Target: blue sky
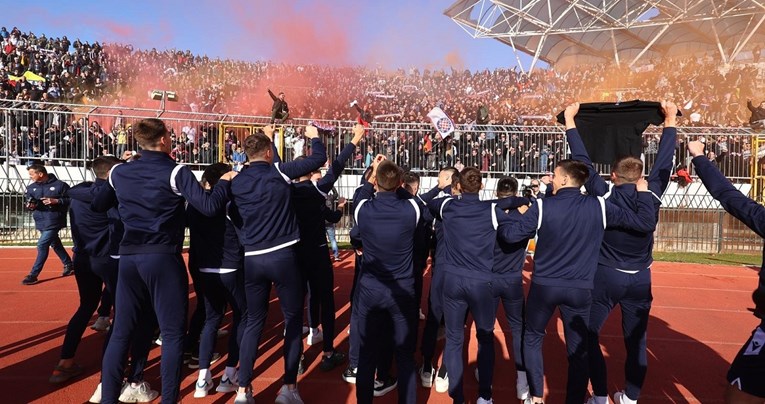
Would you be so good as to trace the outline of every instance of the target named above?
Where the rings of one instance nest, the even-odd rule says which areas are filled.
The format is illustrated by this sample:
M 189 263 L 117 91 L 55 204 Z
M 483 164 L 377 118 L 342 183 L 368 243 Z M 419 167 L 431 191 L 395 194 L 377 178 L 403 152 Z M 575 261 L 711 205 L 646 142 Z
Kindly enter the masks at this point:
M 133 44 L 138 47 L 163 49 L 176 48 L 210 56 L 243 60 L 265 60 L 321 64 L 382 66 L 386 68 L 443 68 L 451 66 L 476 70 L 515 66 L 516 60 L 511 48 L 492 39 L 474 39 L 442 13 L 453 1 L 415 0 L 356 0 L 310 1 L 304 0 L 250 1 L 244 0 L 156 1 L 136 0 L 128 2 L 61 1 L 40 0 L 33 2 L 24 2 L 14 7 L 13 21 L 3 17 L 2 25 L 52 36 L 67 35 L 71 41 L 78 37 L 83 41 L 114 41 Z

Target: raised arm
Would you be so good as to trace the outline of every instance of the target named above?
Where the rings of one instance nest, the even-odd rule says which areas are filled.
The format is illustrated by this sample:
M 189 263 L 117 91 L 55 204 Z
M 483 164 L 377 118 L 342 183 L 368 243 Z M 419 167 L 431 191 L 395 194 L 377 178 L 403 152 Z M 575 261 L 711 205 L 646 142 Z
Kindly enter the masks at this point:
M 268 93 L 274 102 L 275 101 L 277 100 L 277 96 L 269 89 L 268 88 Z
M 362 125 L 356 124 L 353 128 L 354 135 L 350 143 L 344 147 L 344 148 L 332 163 L 330 167 L 322 178 L 318 181 L 317 186 L 322 192 L 329 192 L 344 169 L 346 161 L 353 156 L 358 145 L 363 138 L 366 131 Z
M 111 177 L 119 165 L 119 163 L 111 168 L 109 175 L 109 180 L 98 188 L 98 190 L 94 193 L 94 197 L 91 203 L 91 208 L 97 212 L 107 212 L 110 208 L 117 207 L 118 203 L 115 190 L 112 185 L 111 181 Z
M 726 211 L 744 223 L 761 237 L 765 237 L 765 207 L 757 203 L 743 194 L 731 184 L 731 182 L 704 156 L 703 149 L 704 145 L 697 141 L 688 143 L 688 149 L 690 153 L 694 157 L 692 161 L 695 167 L 697 174 L 711 195 L 718 200 Z
M 605 227 L 617 227 L 629 229 L 645 233 L 649 233 L 654 231 L 657 223 L 657 216 L 656 211 L 657 207 L 654 203 L 656 197 L 648 190 L 648 184 L 646 180 L 640 179 L 637 183 L 638 196 L 637 201 L 638 208 L 637 212 L 619 207 L 615 204 L 605 201 L 602 197 L 598 197 L 602 206 L 604 207 L 606 220 Z
M 321 168 L 326 163 L 326 148 L 319 137 L 317 128 L 312 126 L 306 126 L 305 131 L 305 136 L 311 140 L 312 154 L 305 159 L 284 163 L 275 163 L 275 166 L 281 173 L 289 178 L 294 179 L 308 174 Z
M 565 109 L 564 114 L 566 125 L 566 138 L 572 154 L 572 159 L 580 161 L 587 165 L 589 173 L 589 177 L 585 184 L 585 188 L 589 194 L 599 196 L 605 195 L 608 191 L 608 186 L 599 173 L 594 167 L 575 124 L 575 117 L 579 109 L 579 103 L 575 103 L 570 105 Z
M 539 211 L 543 205 L 543 200 L 536 200 L 527 211 L 523 214 L 516 209 L 507 214 L 498 208 L 496 213 L 499 224 L 497 234 L 500 239 L 508 243 L 514 243 L 523 241 L 533 237 L 536 233 L 539 223 Z
M 215 186 L 212 192 L 208 194 L 200 184 L 190 169 L 186 166 L 178 166 L 171 177 L 171 184 L 174 184 L 173 191 L 177 194 L 182 196 L 197 210 L 205 216 L 215 216 L 223 212 L 229 199 L 230 191 L 230 180 L 236 173 L 232 171 L 221 177 L 219 182 Z
M 673 103 L 664 101 L 661 105 L 665 116 L 664 127 L 658 148 L 658 152 L 652 169 L 647 179 L 649 189 L 660 198 L 668 187 L 674 164 L 674 160 L 676 141 L 677 136 L 676 123 L 677 106 Z

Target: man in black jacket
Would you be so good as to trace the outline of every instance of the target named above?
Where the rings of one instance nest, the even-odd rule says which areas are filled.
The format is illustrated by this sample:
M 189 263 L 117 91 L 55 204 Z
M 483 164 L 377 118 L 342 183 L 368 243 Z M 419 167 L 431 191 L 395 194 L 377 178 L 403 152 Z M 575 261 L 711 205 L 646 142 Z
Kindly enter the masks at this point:
M 747 100 L 747 107 L 751 112 L 752 114 L 749 121 L 750 125 L 753 129 L 760 129 L 765 128 L 765 101 L 762 102 L 756 107 L 753 106 L 751 99 Z
M 274 102 L 272 107 L 271 120 L 272 125 L 278 118 L 282 123 L 286 121 L 289 116 L 289 110 L 287 102 L 285 100 L 285 95 L 282 91 L 278 94 L 278 98 L 269 88 L 268 92 L 270 96 Z

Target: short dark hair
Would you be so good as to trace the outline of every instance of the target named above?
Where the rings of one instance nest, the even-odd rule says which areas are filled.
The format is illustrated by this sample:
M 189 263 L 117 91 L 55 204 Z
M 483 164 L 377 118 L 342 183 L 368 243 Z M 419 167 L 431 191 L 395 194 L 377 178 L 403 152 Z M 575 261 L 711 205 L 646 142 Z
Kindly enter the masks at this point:
M 420 176 L 415 172 L 410 171 L 406 171 L 403 175 L 403 180 L 405 184 L 412 184 L 416 183 L 419 184 L 420 182 Z
M 44 165 L 35 163 L 36 164 L 32 164 L 27 167 L 28 170 L 32 170 L 40 174 L 48 175 L 47 170 Z
M 251 160 L 257 157 L 261 157 L 265 152 L 271 148 L 271 140 L 263 133 L 257 132 L 245 138 L 244 143 L 244 150 L 247 155 Z
M 376 175 L 377 186 L 383 191 L 395 191 L 401 184 L 403 175 L 401 169 L 394 163 L 388 160 L 384 160 L 377 166 Z
M 556 167 L 560 167 L 566 174 L 574 180 L 576 184 L 580 186 L 584 184 L 588 178 L 589 172 L 588 168 L 586 164 L 580 161 L 569 159 L 565 159 L 560 161 L 559 161 Z
M 155 118 L 147 118 L 139 121 L 133 125 L 133 133 L 138 142 L 141 147 L 154 147 L 158 145 L 160 140 L 169 130 L 162 120 Z
M 643 161 L 637 158 L 628 156 L 618 159 L 612 166 L 612 172 L 620 179 L 630 183 L 635 183 L 643 176 Z
M 216 185 L 220 178 L 222 176 L 228 172 L 231 171 L 231 167 L 227 163 L 218 162 L 210 165 L 204 170 L 200 181 L 203 185 L 208 183 L 212 188 Z
M 502 198 L 515 195 L 517 193 L 518 185 L 518 181 L 514 177 L 508 176 L 499 179 L 497 183 L 497 189 L 496 187 L 497 196 Z
M 92 164 L 92 168 L 97 178 L 102 179 L 106 179 L 109 171 L 113 166 L 122 162 L 121 160 L 116 157 L 112 156 L 101 156 L 93 160 Z
M 460 187 L 462 192 L 467 193 L 476 193 L 480 191 L 482 183 L 482 179 L 480 170 L 474 167 L 467 167 L 462 170 L 459 175 L 459 181 Z

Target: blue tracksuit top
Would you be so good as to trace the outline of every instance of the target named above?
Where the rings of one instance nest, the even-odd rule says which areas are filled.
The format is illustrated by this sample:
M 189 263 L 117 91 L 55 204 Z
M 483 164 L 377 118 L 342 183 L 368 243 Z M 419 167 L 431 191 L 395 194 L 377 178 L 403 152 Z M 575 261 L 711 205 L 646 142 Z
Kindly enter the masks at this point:
M 238 231 L 240 240 L 245 250 L 245 255 L 259 255 L 277 250 L 299 242 L 300 236 L 291 195 L 291 179 L 298 178 L 319 169 L 326 161 L 326 150 L 320 139 L 316 138 L 312 140 L 312 154 L 305 159 L 284 163 L 251 162 L 250 166 L 232 180 L 231 192 L 232 198 L 229 211 L 232 220 Z
M 609 226 L 629 228 L 645 232 L 653 232 L 656 222 L 656 216 L 653 203 L 654 197 L 650 192 L 640 192 L 638 198 L 639 209 L 637 213 L 626 210 L 605 202 L 604 198 L 580 194 L 580 188 L 562 188 L 553 196 L 537 200 L 526 213 L 522 215 L 515 211 L 506 216 L 511 220 L 500 220 L 499 235 L 508 242 L 519 242 L 532 237 L 538 232 L 538 239 L 535 252 L 532 282 L 542 285 L 588 289 L 592 289 L 594 276 L 597 268 L 599 251 L 605 228 Z
M 631 271 L 645 270 L 653 263 L 652 252 L 654 237 L 654 233 L 614 228 L 608 228 L 605 232 L 600 250 L 599 265 Z M 637 193 L 635 185 L 629 183 L 613 186 L 609 193 L 608 185 L 594 168 L 585 149 L 577 129 L 569 129 L 566 133 L 573 159 L 581 161 L 587 164 L 591 175 L 585 185 L 588 193 L 598 196 L 604 196 L 609 203 L 613 203 L 622 208 L 637 212 Z M 648 177 L 649 189 L 655 196 L 654 204 L 658 221 L 659 208 L 661 203 L 661 197 L 668 186 L 673 166 L 677 130 L 671 127 L 663 129 L 658 151 L 654 165 Z
M 119 254 L 119 245 L 124 229 L 116 208 L 112 208 L 105 212 L 97 212 L 91 208 L 91 204 L 96 194 L 100 191 L 100 187 L 107 185 L 105 180 L 97 178 L 95 182 L 86 181 L 68 189 L 67 194 L 71 201 L 69 212 L 71 224 L 71 229 L 75 253 L 82 253 L 92 257 L 102 257 Z
M 463 276 L 490 281 L 492 277 L 492 269 L 494 265 L 494 248 L 497 235 L 498 222 L 500 215 L 505 215 L 497 206 L 496 202 L 480 201 L 478 193 L 463 193 L 456 197 L 448 197 L 431 201 L 428 206 L 432 214 L 442 221 L 442 243 L 438 247 L 443 250 L 440 256 L 439 268 L 459 276 Z
M 757 203 L 743 194 L 733 186 L 727 178 L 704 156 L 699 156 L 692 159 L 697 174 L 711 195 L 720 202 L 724 209 L 729 213 L 745 224 L 761 237 L 765 237 L 765 207 Z M 758 289 L 765 294 L 765 257 L 765 249 L 763 249 L 763 264 L 759 272 L 759 276 Z M 763 319 L 760 326 L 765 326 L 765 319 Z
M 69 185 L 62 181 L 58 180 L 55 174 L 50 173 L 47 180 L 41 183 L 35 182 L 27 186 L 25 195 L 27 199 L 32 198 L 37 201 L 33 215 L 36 229 L 40 231 L 53 230 L 58 230 L 67 226 L 67 211 L 70 201 L 66 195 Z M 60 200 L 60 203 L 53 205 L 46 205 L 41 202 L 42 198 L 56 198 Z
M 168 154 L 158 151 L 142 150 L 140 159 L 128 163 L 116 165 L 110 171 L 108 186 L 101 187 L 92 204 L 96 211 L 106 211 L 116 203 L 124 226 L 124 235 L 120 244 L 119 254 L 163 253 L 168 254 L 180 253 L 183 245 L 186 218 L 185 205 L 186 201 L 205 215 L 213 216 L 224 210 L 230 188 L 230 181 L 220 181 L 211 193 L 207 194 L 188 167 L 177 164 Z
M 526 250 L 528 243 L 528 238 L 517 242 L 509 243 L 498 236 L 496 238 L 494 250 L 494 263 L 492 272 L 496 276 L 506 278 L 522 280 L 522 271 L 526 256 Z M 525 198 L 509 197 L 498 200 L 498 202 L 510 203 L 500 207 L 507 212 L 520 206 L 529 204 L 529 200 Z
M 414 281 L 413 264 L 413 253 L 414 235 L 421 216 L 419 205 L 413 198 L 405 199 L 395 192 L 378 192 L 373 196 L 368 192 L 362 192 L 360 196 L 361 200 L 357 202 L 354 214 L 359 237 L 363 245 L 362 265 L 363 269 L 362 277 L 370 277 L 379 282 L 406 282 L 406 286 Z
M 295 207 L 300 237 L 300 246 L 313 247 L 325 246 L 327 242 L 325 221 L 339 221 L 333 220 L 335 215 L 333 211 L 329 210 L 326 205 L 327 194 L 332 188 L 337 179 L 344 169 L 346 161 L 352 156 L 356 148 L 355 144 L 349 143 L 343 149 L 322 178 L 316 182 L 308 180 L 292 184 L 292 199 Z
M 233 224 L 228 218 L 225 211 L 219 213 L 213 216 L 206 216 L 189 204 L 186 213 L 190 236 L 189 245 L 189 264 L 197 268 L 226 269 L 232 269 L 237 270 L 243 267 L 244 252 Z

